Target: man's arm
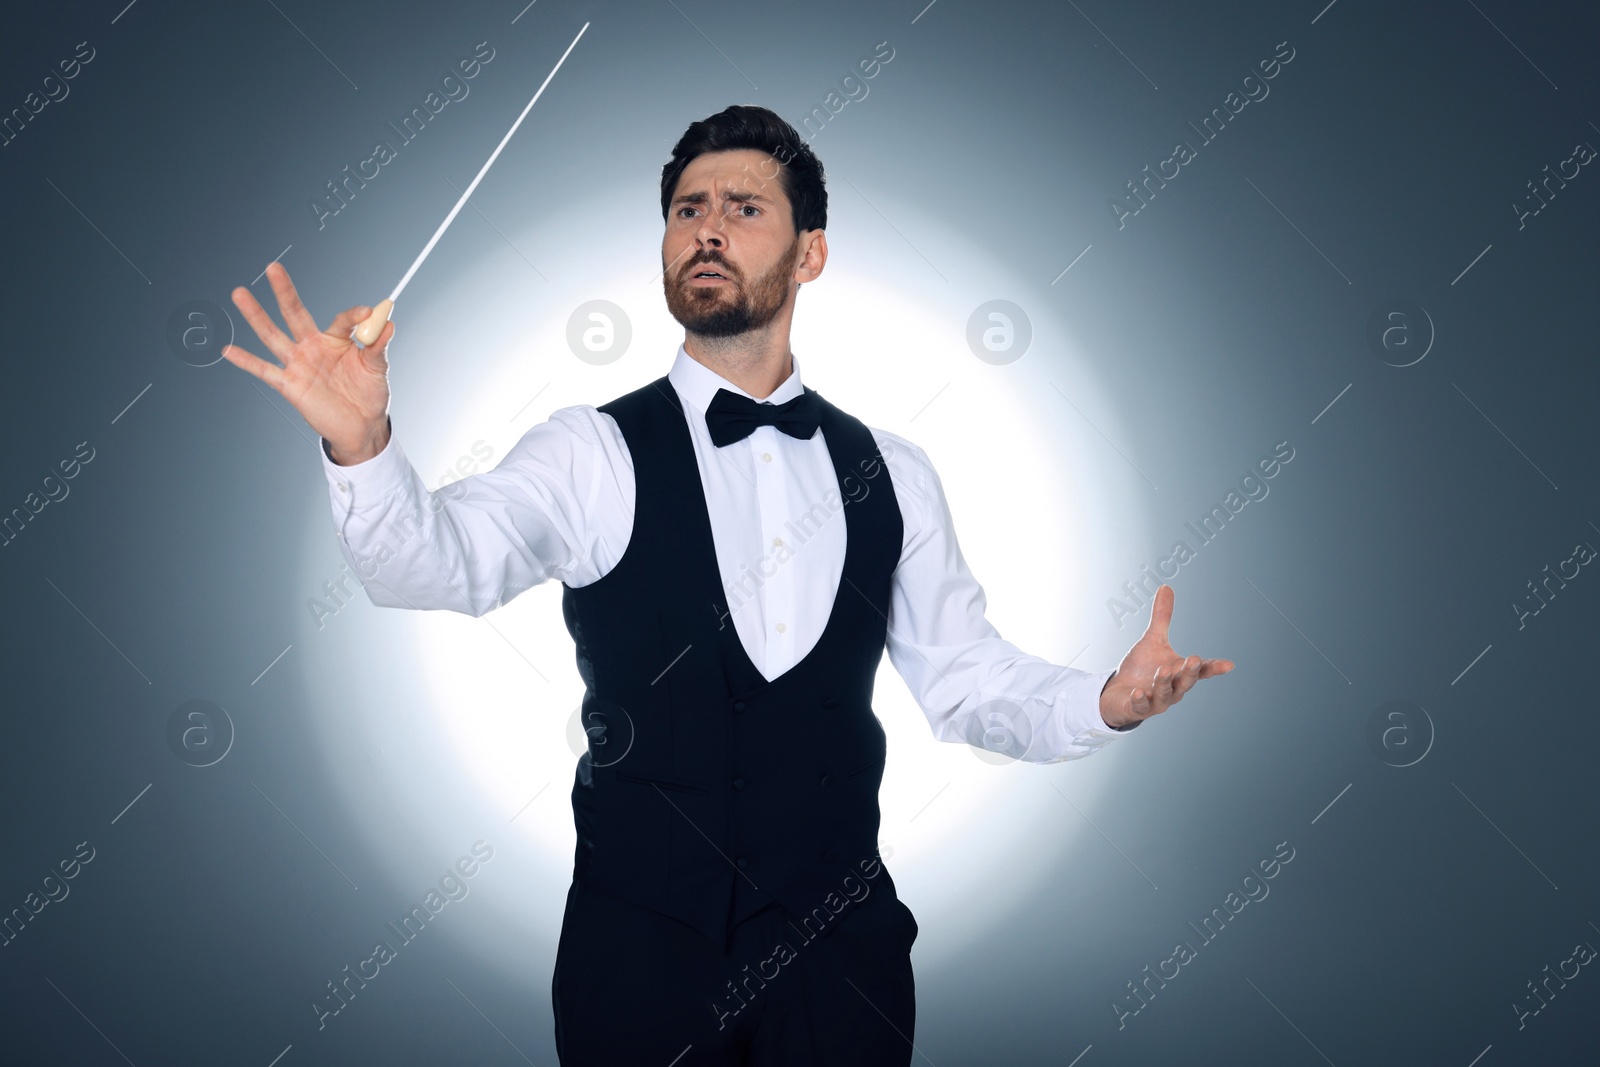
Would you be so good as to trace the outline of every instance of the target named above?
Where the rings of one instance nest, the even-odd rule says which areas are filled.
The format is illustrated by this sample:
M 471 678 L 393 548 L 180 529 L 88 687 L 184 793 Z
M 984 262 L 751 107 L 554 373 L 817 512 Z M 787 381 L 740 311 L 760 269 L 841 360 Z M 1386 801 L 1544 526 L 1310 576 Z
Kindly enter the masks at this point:
M 923 451 L 902 438 L 876 431 L 906 524 L 902 556 L 892 583 L 887 652 L 941 741 L 970 743 L 1033 763 L 1059 762 L 1089 755 L 1138 724 L 1116 731 L 1100 716 L 1100 696 L 1116 671 L 1082 671 L 1029 655 L 1002 637 L 985 616 L 986 597 L 962 556 L 940 480 Z
M 270 385 L 293 404 L 320 437 L 336 530 L 345 556 L 376 605 L 448 609 L 478 616 L 550 576 L 585 584 L 613 565 L 625 545 L 614 544 L 619 515 L 631 520 L 633 505 L 632 467 L 614 423 L 591 407 L 563 409 L 527 433 L 499 466 L 430 494 L 394 439 L 388 415 L 387 347 L 395 324 L 386 321 L 372 346 L 357 346 L 352 339 L 354 325 L 369 318 L 372 308 L 355 306 L 337 314 L 325 330 L 319 328 L 280 262 L 265 268 L 288 332 L 281 330 L 247 288 L 235 287 L 232 298 L 276 363 L 229 344 L 222 357 Z
M 333 520 L 342 552 L 376 606 L 451 610 L 479 617 L 548 578 L 585 584 L 611 568 L 625 546 L 610 543 L 599 515 L 615 512 L 631 519 L 633 492 L 631 463 L 615 433 L 606 433 L 610 419 L 590 406 L 559 409 L 549 420 L 530 429 L 497 466 L 430 492 L 392 434 L 377 455 L 353 465 L 338 464 L 326 439 L 321 446 Z

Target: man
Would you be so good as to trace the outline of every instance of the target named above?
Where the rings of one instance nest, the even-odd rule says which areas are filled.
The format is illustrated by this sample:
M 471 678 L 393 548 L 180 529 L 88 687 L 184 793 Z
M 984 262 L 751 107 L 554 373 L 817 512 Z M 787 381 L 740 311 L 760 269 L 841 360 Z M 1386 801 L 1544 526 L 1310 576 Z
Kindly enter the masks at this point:
M 876 851 L 885 736 L 870 706 L 874 675 L 885 648 L 942 740 L 982 742 L 981 708 L 1012 708 L 1012 754 L 1035 763 L 1082 757 L 1178 701 L 1199 679 L 1228 672 L 1231 661 L 1177 656 L 1167 639 L 1174 593 L 1161 585 L 1148 629 L 1114 672 L 1081 672 L 1020 653 L 983 618 L 984 596 L 961 556 L 938 478 L 924 453 L 904 438 L 868 427 L 804 387 L 788 340 L 799 287 L 820 277 L 828 255 L 823 167 L 792 126 L 764 108 L 737 105 L 689 127 L 661 173 L 663 289 L 686 336 L 667 375 L 604 405 L 563 408 L 527 433 L 499 466 L 430 495 L 390 434 L 385 353 L 393 323 L 365 350 L 347 336 L 371 309 L 350 307 L 319 332 L 280 264 L 267 269 L 292 341 L 242 286 L 233 299 L 281 367 L 230 346 L 226 358 L 277 388 L 322 436 L 333 513 L 347 559 L 377 558 L 381 573 L 365 587 L 374 604 L 484 613 L 536 583 L 558 577 L 582 680 L 590 750 L 579 762 L 572 795 L 578 842 L 552 985 L 558 1054 L 567 1065 L 909 1064 L 915 1012 L 910 952 L 918 928 Z M 380 533 L 403 526 L 410 532 L 392 553 Z

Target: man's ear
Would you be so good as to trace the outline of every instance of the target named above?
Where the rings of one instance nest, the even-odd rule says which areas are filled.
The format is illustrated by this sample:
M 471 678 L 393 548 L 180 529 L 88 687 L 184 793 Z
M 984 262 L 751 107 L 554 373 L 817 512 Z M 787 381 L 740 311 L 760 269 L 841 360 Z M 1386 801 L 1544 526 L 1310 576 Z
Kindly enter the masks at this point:
M 825 265 L 828 252 L 825 233 L 822 229 L 801 231 L 798 238 L 802 245 L 801 253 L 796 263 L 797 284 L 806 281 L 813 281 L 819 276 Z

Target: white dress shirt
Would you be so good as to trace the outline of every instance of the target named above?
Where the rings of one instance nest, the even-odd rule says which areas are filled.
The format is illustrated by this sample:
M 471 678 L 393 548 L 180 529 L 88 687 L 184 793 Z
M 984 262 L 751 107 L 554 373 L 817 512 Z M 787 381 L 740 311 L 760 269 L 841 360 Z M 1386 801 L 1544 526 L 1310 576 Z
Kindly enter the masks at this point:
M 578 588 L 598 580 L 621 560 L 632 532 L 636 482 L 630 454 L 616 422 L 592 405 L 564 407 L 527 431 L 497 466 L 430 493 L 392 434 L 383 452 L 361 463 L 340 467 L 322 450 L 334 522 L 344 554 L 374 605 L 452 610 L 478 617 L 551 577 Z M 1087 756 L 1118 736 L 1099 714 L 1099 694 L 1113 671 L 1085 672 L 1029 655 L 1001 637 L 985 616 L 986 596 L 962 558 L 939 478 L 923 450 L 898 435 L 869 427 L 884 459 L 903 518 L 903 549 L 892 580 L 886 651 L 940 741 L 985 743 L 1030 762 L 1050 763 Z M 799 662 L 820 638 L 839 588 L 847 541 L 841 490 L 821 429 L 804 441 L 767 425 L 720 449 L 711 440 L 703 414 L 718 388 L 751 395 L 689 356 L 680 344 L 668 377 L 682 402 L 709 512 L 717 559 L 735 629 L 752 662 L 769 681 Z M 799 359 L 792 359 L 792 373 L 765 401 L 781 403 L 802 393 Z M 875 491 L 874 481 L 864 478 L 846 494 Z

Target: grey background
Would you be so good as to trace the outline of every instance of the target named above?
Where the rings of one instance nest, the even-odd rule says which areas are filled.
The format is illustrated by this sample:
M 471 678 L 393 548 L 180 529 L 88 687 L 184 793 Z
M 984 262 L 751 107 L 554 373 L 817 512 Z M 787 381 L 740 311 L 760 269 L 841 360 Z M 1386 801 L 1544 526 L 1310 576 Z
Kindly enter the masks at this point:
M 637 193 L 627 219 L 649 225 L 660 166 L 685 124 L 734 102 L 760 102 L 796 120 L 880 39 L 897 49 L 893 64 L 813 142 L 831 173 L 918 206 L 1031 282 L 1007 298 L 1069 321 L 1135 436 L 1115 442 L 1159 489 L 1122 467 L 1156 527 L 1128 532 L 1131 559 L 1152 560 L 1274 441 L 1291 440 L 1297 456 L 1265 504 L 1176 579 L 1185 634 L 1242 666 L 1141 730 L 1085 845 L 1049 858 L 1059 874 L 957 965 L 919 969 L 918 1063 L 1592 1063 L 1600 982 L 1587 967 L 1520 1030 L 1513 1004 L 1580 942 L 1598 943 L 1593 579 L 1587 567 L 1520 630 L 1514 605 L 1581 540 L 1600 545 L 1593 448 L 1595 234 L 1600 204 L 1588 166 L 1520 229 L 1512 205 L 1581 141 L 1597 145 L 1596 9 L 1577 4 L 1056 4 L 646 3 L 219 5 L 115 1 L 10 11 L 0 96 L 7 113 L 84 39 L 97 55 L 0 155 L 8 330 L 0 505 L 8 515 L 85 439 L 95 457 L 0 555 L 6 617 L 1 910 L 8 914 L 84 839 L 97 855 L 0 955 L 7 1063 L 552 1062 L 548 945 L 512 943 L 488 970 L 468 934 L 493 913 L 465 905 L 323 1032 L 304 1003 L 476 837 L 513 856 L 517 840 L 481 812 L 463 814 L 457 851 L 421 848 L 404 879 L 334 786 L 385 759 L 378 747 L 325 759 L 314 724 L 349 700 L 387 702 L 397 739 L 426 728 L 427 706 L 401 660 L 343 677 L 278 654 L 305 625 L 301 600 L 281 593 L 307 523 L 326 523 L 326 491 L 305 426 L 283 400 L 228 365 L 187 366 L 165 341 L 173 310 L 196 298 L 220 306 L 280 251 L 318 319 L 386 292 L 498 138 L 585 20 L 593 24 L 474 199 L 508 233 L 557 216 L 598 179 Z M 320 232 L 305 202 L 480 40 L 498 52 L 467 98 Z M 1282 840 L 1297 850 L 1271 889 L 1123 1028 L 1109 1005 Z M 1119 230 L 1107 203 L 1286 40 L 1296 57 L 1197 159 Z M 173 709 L 194 698 L 226 706 L 239 738 L 222 762 L 200 771 L 175 759 L 164 734 Z M 1396 369 L 1366 343 L 1368 317 L 1391 299 L 1425 307 L 1437 337 L 1422 362 Z M 1426 707 L 1435 733 L 1425 759 L 1397 769 L 1367 743 L 1368 719 L 1391 699 Z M 483 226 L 441 246 L 425 270 L 469 262 L 499 240 Z M 545 274 L 597 254 L 597 246 L 539 250 Z M 562 885 L 527 890 L 526 908 L 558 909 Z M 488 304 L 483 329 L 505 332 L 516 309 Z M 1035 772 L 1063 785 L 1095 770 L 1070 764 Z M 1133 640 L 1101 618 L 1107 650 Z

